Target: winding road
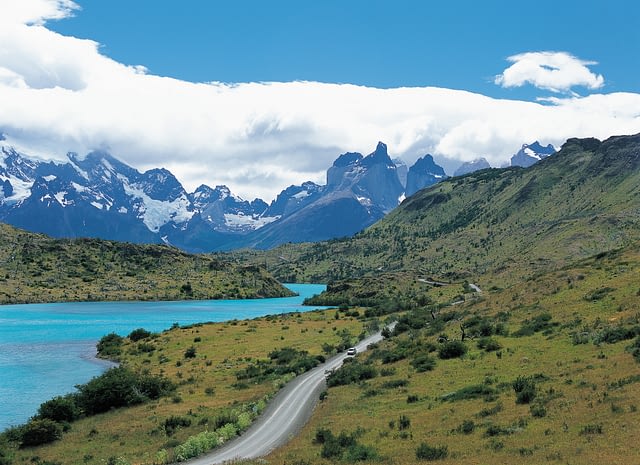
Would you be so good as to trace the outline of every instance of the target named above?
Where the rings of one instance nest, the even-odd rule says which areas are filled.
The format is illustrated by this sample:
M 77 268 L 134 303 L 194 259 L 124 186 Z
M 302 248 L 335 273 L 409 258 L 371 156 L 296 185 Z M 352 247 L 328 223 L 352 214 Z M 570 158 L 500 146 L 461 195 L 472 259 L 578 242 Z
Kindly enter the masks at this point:
M 340 367 L 347 355 L 345 353 L 333 357 L 323 364 L 304 374 L 299 376 L 286 385 L 274 398 L 262 414 L 245 433 L 217 449 L 200 457 L 182 463 L 190 465 L 207 465 L 218 464 L 241 459 L 252 459 L 264 456 L 290 440 L 306 423 L 310 419 L 313 409 L 319 399 L 319 394 L 325 386 L 326 372 Z M 383 340 L 379 332 L 362 340 L 356 347 L 359 353 L 366 350 L 368 345 Z

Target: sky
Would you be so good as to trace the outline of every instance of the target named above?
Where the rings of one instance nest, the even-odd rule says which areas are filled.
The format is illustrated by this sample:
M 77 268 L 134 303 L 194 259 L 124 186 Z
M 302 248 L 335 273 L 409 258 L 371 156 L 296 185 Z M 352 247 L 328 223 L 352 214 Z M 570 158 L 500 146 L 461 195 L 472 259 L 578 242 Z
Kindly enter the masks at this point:
M 327 0 L 320 2 L 244 0 L 229 2 L 202 0 L 164 1 L 150 0 L 0 0 L 0 130 L 11 144 L 39 157 L 64 159 L 66 153 L 105 150 L 139 170 L 165 166 L 192 192 L 199 184 L 225 185 L 242 198 L 271 200 L 285 187 L 309 180 L 323 184 L 327 167 L 344 151 L 371 153 L 379 140 L 387 144 L 391 156 L 403 158 L 409 165 L 428 152 L 451 174 L 462 162 L 484 157 L 494 166 L 504 166 L 521 145 L 537 140 L 559 146 L 569 137 L 606 137 L 640 132 L 640 5 L 626 0 L 515 2 L 511 1 Z

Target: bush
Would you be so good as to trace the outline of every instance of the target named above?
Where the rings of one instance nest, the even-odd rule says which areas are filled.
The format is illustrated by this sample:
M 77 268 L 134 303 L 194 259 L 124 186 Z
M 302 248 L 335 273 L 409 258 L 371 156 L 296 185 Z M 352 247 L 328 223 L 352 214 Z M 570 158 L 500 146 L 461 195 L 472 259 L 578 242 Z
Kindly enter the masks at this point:
M 470 434 L 474 431 L 476 426 L 473 420 L 464 420 L 462 424 L 457 427 L 456 431 L 460 433 L 466 434 Z
M 516 404 L 528 404 L 534 400 L 536 396 L 536 387 L 533 378 L 524 376 L 518 376 L 518 378 L 511 384 L 516 394 Z
M 502 346 L 496 339 L 489 337 L 484 337 L 479 339 L 477 343 L 477 347 L 484 350 L 488 352 L 500 350 Z
M 483 398 L 487 401 L 495 399 L 496 394 L 496 390 L 489 386 L 482 384 L 466 386 L 456 391 L 441 396 L 443 400 L 452 402 L 461 400 Z
M 78 385 L 77 404 L 87 415 L 91 415 L 107 411 L 114 408 L 139 404 L 151 399 L 156 399 L 175 390 L 175 386 L 166 378 L 144 374 L 138 374 L 124 367 L 116 367 L 110 369 L 101 375 L 82 385 Z
M 431 371 L 435 368 L 436 364 L 436 360 L 432 357 L 428 355 L 424 354 L 425 355 L 420 355 L 411 361 L 411 365 L 415 368 L 417 372 L 422 372 Z
M 380 386 L 384 389 L 392 389 L 402 387 L 406 387 L 409 383 L 407 379 L 397 379 L 393 380 L 390 380 L 385 382 Z
M 438 354 L 441 359 L 449 359 L 458 358 L 466 354 L 467 350 L 467 346 L 461 341 L 447 341 L 442 344 L 438 350 Z
M 150 336 L 151 336 L 151 332 L 148 331 L 143 328 L 139 328 L 134 330 L 128 335 L 128 337 L 132 342 L 136 342 L 142 339 L 144 339 Z
M 195 358 L 196 356 L 196 349 L 194 346 L 190 346 L 184 353 L 184 358 L 187 359 Z
M 327 386 L 332 387 L 342 385 L 346 385 L 369 379 L 375 378 L 377 375 L 377 370 L 372 365 L 365 365 L 355 360 L 350 359 L 354 361 L 343 365 L 337 370 L 330 374 L 327 379 Z
M 536 403 L 535 405 L 531 405 L 530 410 L 532 416 L 534 417 L 541 418 L 546 416 L 547 412 L 545 406 L 542 404 Z
M 57 440 L 62 437 L 63 429 L 62 425 L 50 419 L 45 418 L 43 419 L 34 419 L 30 421 L 22 428 L 21 441 L 21 447 L 31 447 L 49 443 Z
M 97 350 L 99 356 L 107 358 L 115 358 L 121 355 L 121 347 L 123 343 L 123 338 L 115 333 L 111 333 L 102 337 L 98 342 L 96 346 Z
M 45 402 L 40 405 L 37 416 L 42 419 L 49 419 L 59 423 L 64 422 L 71 422 L 79 418 L 80 412 L 76 402 L 75 395 L 72 394 L 64 396 L 59 396 Z
M 217 434 L 215 432 L 205 431 L 194 436 L 190 436 L 183 444 L 178 445 L 175 449 L 175 457 L 177 461 L 184 461 L 202 454 L 218 446 L 219 443 Z
M 448 456 L 448 448 L 446 445 L 440 446 L 430 446 L 426 443 L 422 442 L 416 450 L 416 458 L 420 460 L 434 461 L 437 460 L 446 459 Z
M 178 428 L 183 427 L 188 427 L 191 425 L 191 421 L 188 417 L 172 416 L 164 420 L 163 428 L 167 436 L 172 436 Z

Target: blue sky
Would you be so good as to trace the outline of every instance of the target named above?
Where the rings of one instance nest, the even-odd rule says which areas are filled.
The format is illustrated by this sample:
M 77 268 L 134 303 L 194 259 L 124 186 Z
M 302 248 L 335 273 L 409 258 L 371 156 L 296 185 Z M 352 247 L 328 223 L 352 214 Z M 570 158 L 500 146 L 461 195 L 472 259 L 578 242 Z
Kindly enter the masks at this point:
M 415 1 L 399 0 L 247 1 L 0 0 L 0 131 L 8 138 L 4 143 L 43 158 L 64 159 L 68 151 L 106 150 L 139 170 L 165 166 L 191 191 L 202 183 L 212 186 L 224 184 L 241 197 L 273 199 L 283 188 L 309 180 L 323 184 L 326 170 L 343 151 L 372 152 L 379 140 L 388 144 L 390 156 L 403 158 L 409 165 L 428 152 L 450 174 L 463 162 L 485 157 L 493 166 L 504 166 L 524 142 L 560 145 L 569 137 L 604 137 L 640 132 L 640 5 L 630 1 Z
M 608 91 L 640 91 L 640 3 L 627 1 L 559 1 L 457 0 L 435 1 L 405 0 L 391 1 L 369 0 L 278 1 L 240 0 L 229 2 L 202 0 L 189 0 L 178 3 L 161 1 L 94 0 L 79 2 L 83 8 L 74 18 L 50 24 L 53 29 L 65 34 L 96 40 L 101 43 L 103 53 L 123 63 L 146 66 L 151 73 L 197 82 L 218 81 L 229 82 L 282 81 L 304 80 L 337 83 L 347 83 L 386 88 L 409 86 L 435 86 L 466 90 L 496 97 L 531 99 L 540 94 L 529 86 L 517 89 L 505 89 L 493 83 L 493 78 L 506 67 L 506 58 L 523 52 L 543 50 L 566 51 L 585 60 L 599 62 L 591 68 L 598 73 L 606 72 Z

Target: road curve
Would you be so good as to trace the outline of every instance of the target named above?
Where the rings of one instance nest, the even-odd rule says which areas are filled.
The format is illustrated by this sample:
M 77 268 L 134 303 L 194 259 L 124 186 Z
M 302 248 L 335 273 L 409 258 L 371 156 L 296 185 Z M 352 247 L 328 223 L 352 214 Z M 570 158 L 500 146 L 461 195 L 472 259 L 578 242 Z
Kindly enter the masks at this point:
M 207 465 L 218 464 L 241 459 L 252 459 L 264 456 L 290 440 L 308 421 L 321 391 L 325 386 L 325 371 L 337 368 L 342 364 L 347 355 L 343 354 L 333 357 L 321 365 L 289 382 L 272 400 L 261 416 L 257 419 L 249 429 L 239 437 L 205 455 L 182 463 L 189 465 Z M 379 341 L 383 338 L 379 332 L 362 340 L 356 347 L 359 352 L 365 351 L 368 345 Z

